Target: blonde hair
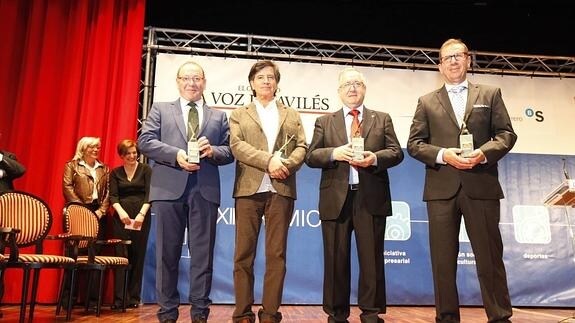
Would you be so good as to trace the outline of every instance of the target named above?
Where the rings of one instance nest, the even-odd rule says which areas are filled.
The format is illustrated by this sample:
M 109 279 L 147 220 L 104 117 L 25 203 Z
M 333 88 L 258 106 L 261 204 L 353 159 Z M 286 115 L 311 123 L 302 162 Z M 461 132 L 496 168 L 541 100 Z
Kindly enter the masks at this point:
M 463 46 L 466 53 L 469 51 L 468 48 L 464 42 L 460 39 L 459 39 L 452 38 L 445 41 L 440 48 L 439 53 L 439 57 L 440 61 L 442 57 L 442 52 L 444 48 L 453 45 L 459 45 Z
M 100 145 L 101 143 L 100 138 L 96 137 L 83 137 L 78 141 L 75 154 L 72 160 L 80 160 L 83 158 L 84 154 L 88 147 L 93 146 Z

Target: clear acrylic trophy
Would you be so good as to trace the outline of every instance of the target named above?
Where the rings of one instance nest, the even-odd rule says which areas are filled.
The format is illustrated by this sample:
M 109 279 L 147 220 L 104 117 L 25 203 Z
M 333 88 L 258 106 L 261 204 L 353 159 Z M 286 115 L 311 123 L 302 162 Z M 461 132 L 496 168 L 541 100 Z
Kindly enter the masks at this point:
M 354 130 L 354 126 L 351 130 L 355 132 L 351 134 L 351 146 L 353 151 L 353 155 L 352 160 L 360 160 L 364 159 L 364 154 L 363 156 L 364 148 L 364 139 L 361 135 L 361 126 L 363 122 L 363 120 L 362 119 Z
M 468 130 L 466 126 L 465 122 L 462 123 L 461 132 L 459 138 L 461 153 L 460 152 L 461 157 L 469 157 L 469 155 L 473 152 L 474 148 L 473 140 L 473 136 Z
M 358 137 L 353 137 L 351 141 L 353 153 L 353 160 L 360 160 L 364 159 L 364 154 L 363 156 L 364 148 L 364 138 L 360 136 L 356 136 Z
M 284 145 L 274 152 L 274 156 L 284 159 L 288 157 L 285 155 L 285 151 L 287 147 L 288 144 L 294 139 L 295 135 L 292 135 L 288 137 L 287 133 L 285 137 Z
M 188 163 L 199 163 L 200 161 L 200 153 L 199 146 L 196 136 L 192 136 L 188 142 L 187 147 Z

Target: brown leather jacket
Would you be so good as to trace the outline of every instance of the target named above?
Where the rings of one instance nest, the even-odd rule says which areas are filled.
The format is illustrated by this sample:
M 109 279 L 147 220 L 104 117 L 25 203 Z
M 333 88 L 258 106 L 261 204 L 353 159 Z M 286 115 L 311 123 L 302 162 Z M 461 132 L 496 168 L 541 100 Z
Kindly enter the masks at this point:
M 72 202 L 78 202 L 86 204 L 91 204 L 93 200 L 92 193 L 93 195 L 94 179 L 91 175 L 89 170 L 85 166 L 80 164 L 78 160 L 72 160 L 66 163 L 63 178 L 63 191 L 64 197 L 67 203 Z M 96 170 L 96 178 L 99 208 L 98 209 L 103 216 L 106 212 L 109 206 L 109 177 L 110 171 L 108 166 L 101 164 Z

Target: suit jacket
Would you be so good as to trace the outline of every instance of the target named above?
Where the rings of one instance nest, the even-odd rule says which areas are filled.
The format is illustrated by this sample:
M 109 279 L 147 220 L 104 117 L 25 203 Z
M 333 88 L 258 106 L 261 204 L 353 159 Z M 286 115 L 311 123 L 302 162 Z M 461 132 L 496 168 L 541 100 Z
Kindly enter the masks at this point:
M 499 88 L 469 83 L 467 104 L 464 118 L 469 132 L 473 135 L 474 147 L 481 149 L 487 159 L 487 163 L 478 165 L 470 170 L 460 170 L 448 165 L 436 164 L 436 157 L 441 148 L 448 148 L 459 147 L 459 138 L 460 130 L 446 90 L 445 86 L 419 98 L 417 107 L 410 130 L 410 134 L 407 146 L 409 154 L 426 165 L 426 175 L 423 199 L 428 200 L 447 199 L 453 197 L 461 186 L 464 192 L 470 197 L 476 199 L 500 199 L 504 197 L 498 178 L 497 162 L 510 151 L 516 142 L 517 136 L 514 131 Z
M 403 153 L 395 133 L 391 117 L 387 113 L 370 110 L 364 106 L 361 133 L 364 140 L 364 150 L 374 152 L 377 159 L 377 165 L 364 168 L 358 167 L 359 179 L 359 189 L 357 193 L 360 203 L 365 206 L 368 212 L 375 216 L 388 216 L 392 215 L 389 179 L 387 169 L 399 164 L 403 159 Z M 319 117 L 315 123 L 314 133 L 306 159 L 306 164 L 311 167 L 322 168 L 320 187 L 319 210 L 321 220 L 332 220 L 338 218 L 346 198 L 348 190 L 350 166 L 348 162 L 331 161 L 331 156 L 334 149 L 349 142 L 347 136 L 343 108 L 335 112 Z
M 139 149 L 145 156 L 154 161 L 152 168 L 152 175 L 150 189 L 150 202 L 158 200 L 176 200 L 184 194 L 188 179 L 189 173 L 181 168 L 176 160 L 177 152 L 181 149 L 187 152 L 187 134 L 179 99 L 172 102 L 158 102 L 153 104 L 148 116 L 143 125 L 138 141 Z M 226 113 L 213 109 L 203 104 L 203 118 L 198 137 L 204 136 L 208 139 L 213 150 L 213 156 L 209 158 L 205 157 L 200 160 L 200 168 L 197 172 L 197 183 L 201 187 L 200 191 L 203 198 L 216 204 L 220 205 L 220 180 L 218 166 L 228 164 L 234 160 L 229 147 L 229 128 Z
M 8 191 L 12 191 L 14 188 L 13 184 L 13 180 L 22 176 L 26 170 L 24 166 L 18 162 L 16 156 L 12 153 L 2 150 L 0 152 L 3 156 L 2 161 L 0 161 L 0 167 L 4 172 L 4 176 L 0 180 L 0 193 Z
M 230 115 L 231 148 L 236 160 L 236 174 L 233 197 L 249 196 L 256 193 L 267 170 L 269 162 L 273 155 L 268 150 L 267 139 L 264 132 L 254 102 L 236 109 Z M 285 150 L 287 158 L 286 166 L 289 170 L 290 176 L 283 180 L 271 178 L 272 185 L 279 195 L 297 199 L 296 188 L 296 178 L 295 173 L 303 164 L 307 148 L 305 134 L 299 114 L 296 110 L 285 105 L 280 101 L 276 101 L 279 117 L 279 123 L 278 132 L 274 146 L 274 152 L 285 144 L 285 138 L 294 135 L 294 139 L 290 141 Z

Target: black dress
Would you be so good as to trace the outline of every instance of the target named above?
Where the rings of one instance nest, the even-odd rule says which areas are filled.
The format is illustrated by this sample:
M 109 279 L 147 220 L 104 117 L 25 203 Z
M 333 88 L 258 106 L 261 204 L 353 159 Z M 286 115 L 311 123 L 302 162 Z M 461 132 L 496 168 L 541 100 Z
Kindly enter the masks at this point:
M 149 210 L 145 217 L 140 231 L 124 229 L 124 224 L 116 213 L 114 216 L 113 225 L 113 234 L 115 238 L 131 240 L 131 245 L 120 245 L 116 247 L 116 255 L 129 258 L 130 267 L 128 278 L 128 286 L 126 303 L 130 306 L 134 306 L 140 303 L 140 296 L 142 284 L 144 261 L 151 221 Z M 138 163 L 133 179 L 129 180 L 123 166 L 118 167 L 113 170 L 110 175 L 110 204 L 119 203 L 131 218 L 135 219 L 144 203 L 149 203 L 149 191 L 151 175 L 152 171 L 149 165 Z M 122 279 L 121 272 L 115 273 L 114 296 L 114 303 L 117 307 L 121 306 L 122 292 Z

